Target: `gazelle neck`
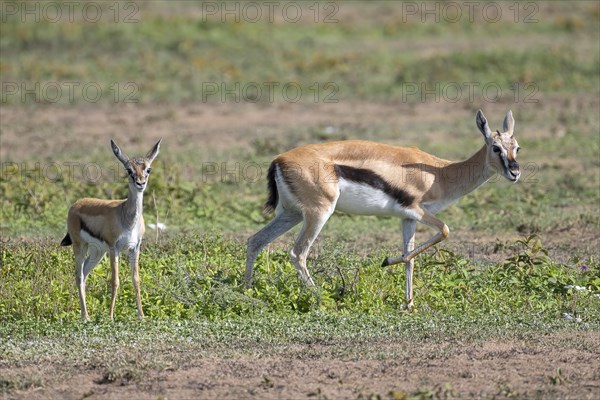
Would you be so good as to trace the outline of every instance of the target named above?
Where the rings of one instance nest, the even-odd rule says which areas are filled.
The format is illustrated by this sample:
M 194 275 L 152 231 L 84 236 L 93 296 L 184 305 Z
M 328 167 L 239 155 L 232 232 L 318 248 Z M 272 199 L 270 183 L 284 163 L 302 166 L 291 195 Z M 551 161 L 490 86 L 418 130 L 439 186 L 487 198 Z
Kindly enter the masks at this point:
M 465 195 L 476 189 L 492 177 L 494 173 L 490 168 L 487 158 L 487 146 L 485 145 L 467 160 L 452 163 L 443 168 L 442 173 L 445 179 L 452 182 L 453 191 L 453 197 L 457 198 Z
M 122 210 L 123 214 L 123 222 L 125 226 L 130 227 L 134 226 L 139 220 L 142 214 L 143 206 L 143 191 L 139 191 L 134 188 L 130 185 L 127 199 L 124 201 Z

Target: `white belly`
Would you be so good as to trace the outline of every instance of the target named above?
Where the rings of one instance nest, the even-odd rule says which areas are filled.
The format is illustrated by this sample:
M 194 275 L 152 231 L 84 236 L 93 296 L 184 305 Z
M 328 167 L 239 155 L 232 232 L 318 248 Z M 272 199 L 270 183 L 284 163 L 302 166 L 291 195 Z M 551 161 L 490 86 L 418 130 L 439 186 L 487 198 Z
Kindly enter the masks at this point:
M 368 215 L 398 215 L 410 217 L 410 210 L 402 206 L 394 199 L 382 191 L 365 184 L 361 184 L 343 179 L 339 179 L 339 188 L 340 194 L 336 206 L 336 210 L 351 214 Z
M 82 229 L 79 234 L 81 239 L 88 244 L 89 251 L 91 252 L 93 251 L 98 253 L 96 254 L 102 254 L 106 253 L 109 249 L 107 244 L 103 241 L 96 238 L 92 236 L 86 231 Z

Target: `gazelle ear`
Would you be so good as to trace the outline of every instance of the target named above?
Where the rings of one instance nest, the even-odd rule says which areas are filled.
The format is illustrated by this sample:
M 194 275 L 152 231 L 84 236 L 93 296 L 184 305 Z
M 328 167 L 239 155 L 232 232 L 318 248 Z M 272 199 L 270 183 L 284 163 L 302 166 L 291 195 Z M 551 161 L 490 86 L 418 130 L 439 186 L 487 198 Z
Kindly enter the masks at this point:
M 511 110 L 509 110 L 506 115 L 503 122 L 503 126 L 504 132 L 508 133 L 512 136 L 514 132 L 514 128 L 515 122 Z
M 115 142 L 111 139 L 111 144 L 112 150 L 117 159 L 123 163 L 126 166 L 129 160 L 129 159 L 121 150 Z
M 489 127 L 489 125 L 482 111 L 478 110 L 476 117 L 476 123 L 478 128 L 483 135 L 486 140 L 486 143 L 490 138 L 491 140 L 491 131 Z
M 160 149 L 160 145 L 162 141 L 162 138 L 161 138 L 146 155 L 146 158 L 151 164 L 152 162 L 158 154 Z

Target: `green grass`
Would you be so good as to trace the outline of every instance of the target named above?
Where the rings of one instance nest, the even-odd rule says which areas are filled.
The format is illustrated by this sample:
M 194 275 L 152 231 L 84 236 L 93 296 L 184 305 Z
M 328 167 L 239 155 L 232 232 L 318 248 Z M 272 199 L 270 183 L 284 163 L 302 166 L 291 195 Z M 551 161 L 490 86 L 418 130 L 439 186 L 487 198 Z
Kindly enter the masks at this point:
M 32 363 L 42 354 L 51 359 L 66 357 L 66 362 L 87 366 L 95 364 L 98 356 L 108 368 L 110 364 L 109 353 L 114 350 L 102 348 L 106 341 L 111 340 L 114 346 L 122 346 L 127 350 L 146 348 L 158 354 L 164 349 L 182 348 L 174 358 L 182 357 L 181 364 L 196 356 L 217 351 L 226 357 L 237 353 L 263 355 L 272 349 L 276 352 L 292 344 L 312 344 L 326 347 L 324 356 L 345 358 L 353 356 L 352 343 L 365 345 L 371 342 L 375 349 L 379 343 L 402 341 L 414 343 L 413 349 L 407 348 L 406 353 L 415 352 L 418 344 L 432 341 L 447 340 L 480 342 L 490 338 L 520 340 L 532 340 L 557 331 L 587 331 L 598 328 L 596 323 L 583 323 L 576 325 L 563 319 L 545 323 L 537 319 L 511 316 L 485 316 L 457 318 L 449 316 L 433 319 L 429 316 L 415 315 L 409 318 L 399 315 L 382 318 L 376 315 L 333 315 L 321 312 L 313 312 L 280 318 L 270 315 L 258 315 L 246 318 L 210 321 L 196 319 L 178 320 L 149 320 L 142 323 L 122 321 L 111 322 L 106 320 L 85 324 L 63 321 L 61 325 L 40 321 L 23 322 L 0 328 L 0 333 L 10 336 L 12 344 L 5 341 L 2 352 L 3 363 Z M 98 351 L 83 353 L 76 351 L 64 354 L 64 348 L 83 349 L 87 347 Z M 372 360 L 390 355 L 375 350 L 367 356 Z M 154 364 L 160 364 L 162 360 L 154 358 Z M 20 341 L 27 341 L 28 346 L 20 345 Z M 298 352 L 311 352 L 308 348 Z M 198 354 L 189 354 L 191 349 Z
M 260 255 L 253 289 L 244 290 L 242 285 L 244 245 L 212 235 L 173 238 L 160 245 L 146 246 L 142 258 L 142 282 L 145 313 L 149 319 L 224 319 L 266 314 L 279 315 L 283 318 L 310 312 L 323 312 L 335 315 L 396 315 L 404 308 L 403 277 L 402 268 L 380 268 L 380 262 L 391 249 L 379 250 L 365 258 L 327 243 L 318 251 L 319 256 L 310 263 L 319 289 L 307 289 L 300 282 L 286 252 L 282 249 Z M 553 321 L 568 313 L 587 322 L 600 320 L 600 301 L 592 294 L 600 292 L 600 277 L 596 259 L 581 260 L 573 267 L 552 262 L 537 239 L 530 237 L 514 244 L 514 256 L 494 265 L 477 265 L 463 256 L 442 250 L 433 255 L 421 256 L 417 262 L 415 281 L 418 313 L 434 318 L 514 315 L 523 318 L 534 315 L 537 321 Z M 74 282 L 72 255 L 69 249 L 59 248 L 53 243 L 8 242 L 3 244 L 0 312 L 4 321 L 76 321 L 79 317 L 79 307 Z M 96 268 L 88 283 L 88 306 L 97 322 L 105 319 L 109 298 L 107 287 L 109 268 L 106 260 Z M 117 319 L 128 320 L 133 314 L 134 299 L 127 266 L 121 267 L 122 283 L 117 310 Z M 569 285 L 585 287 L 589 292 L 576 293 Z
M 201 6 L 188 5 L 187 12 L 173 14 L 160 1 L 143 4 L 135 23 L 89 23 L 82 19 L 36 22 L 31 18 L 22 20 L 19 15 L 7 16 L 2 28 L 0 73 L 4 82 L 26 83 L 31 89 L 36 81 L 43 85 L 52 82 L 79 82 L 74 103 L 86 102 L 80 90 L 89 82 L 97 83 L 102 89 L 101 103 L 123 102 L 126 98 L 144 103 L 202 101 L 203 84 L 207 82 L 225 83 L 228 88 L 253 82 L 299 83 L 304 91 L 303 101 L 312 101 L 316 90 L 310 89 L 316 82 L 321 90 L 317 100 L 321 103 L 330 92 L 324 85 L 333 81 L 339 90 L 331 98 L 345 100 L 359 97 L 370 100 L 402 100 L 406 82 L 425 84 L 457 82 L 495 83 L 501 86 L 506 98 L 511 98 L 513 85 L 532 83 L 542 93 L 596 91 L 600 88 L 597 67 L 599 60 L 598 49 L 579 37 L 597 35 L 598 9 L 591 3 L 581 3 L 574 7 L 559 3 L 549 10 L 539 10 L 536 23 L 517 23 L 507 14 L 499 22 L 491 24 L 480 18 L 471 24 L 466 17 L 457 22 L 421 23 L 417 17 L 408 19 L 399 10 L 384 3 L 368 4 L 340 4 L 340 12 L 357 16 L 351 20 L 339 18 L 337 23 L 250 23 L 246 21 L 223 23 L 218 19 L 201 20 Z M 473 37 L 492 43 L 500 34 L 504 40 L 490 50 L 474 45 Z M 22 97 L 18 94 L 7 96 L 6 104 L 23 104 Z M 441 46 L 431 55 L 430 40 L 441 40 Z M 524 35 L 534 38 L 524 49 L 520 38 Z M 57 103 L 70 104 L 65 86 L 64 95 Z M 221 95 L 208 97 L 209 101 L 220 102 Z M 24 103 L 34 104 L 34 96 L 27 96 Z M 105 3 L 104 15 L 109 15 L 111 4 Z M 360 18 L 363 13 L 374 14 L 374 18 Z M 482 98 L 481 90 L 476 90 L 478 100 Z M 411 101 L 420 101 L 420 96 L 411 97 Z M 521 101 L 531 92 L 527 90 Z

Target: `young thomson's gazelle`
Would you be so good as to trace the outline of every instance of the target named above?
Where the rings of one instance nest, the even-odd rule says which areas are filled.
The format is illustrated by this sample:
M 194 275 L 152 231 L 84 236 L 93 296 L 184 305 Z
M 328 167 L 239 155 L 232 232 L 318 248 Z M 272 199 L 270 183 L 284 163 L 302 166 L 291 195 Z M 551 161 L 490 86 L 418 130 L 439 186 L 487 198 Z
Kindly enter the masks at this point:
M 81 308 L 81 315 L 84 320 L 89 320 L 86 304 L 85 293 L 86 279 L 92 270 L 109 251 L 112 274 L 112 289 L 110 307 L 110 318 L 113 318 L 117 291 L 119 286 L 118 265 L 119 254 L 124 251 L 128 252 L 136 298 L 139 320 L 144 317 L 142 309 L 140 294 L 139 265 L 138 267 L 140 247 L 145 228 L 142 212 L 143 204 L 143 193 L 147 186 L 151 164 L 159 152 L 161 138 L 143 158 L 129 159 L 111 139 L 112 152 L 124 166 L 129 177 L 129 190 L 127 200 L 104 200 L 84 197 L 73 204 L 68 213 L 67 227 L 68 232 L 61 242 L 60 246 L 68 246 L 72 244 L 75 258 L 75 266 L 76 280 Z
M 306 266 L 306 261 L 311 245 L 335 209 L 352 214 L 399 216 L 402 220 L 403 244 L 403 257 L 384 259 L 383 266 L 405 262 L 406 278 L 406 296 L 408 309 L 413 305 L 413 290 L 412 279 L 415 256 L 446 238 L 449 233 L 448 226 L 434 215 L 484 183 L 497 172 L 513 183 L 520 178 L 520 170 L 516 158 L 519 147 L 514 136 L 514 121 L 511 111 L 506 114 L 503 125 L 504 132 L 492 132 L 480 109 L 476 117 L 476 123 L 484 138 L 485 145 L 466 161 L 452 162 L 435 157 L 416 148 L 405 148 L 365 141 L 354 140 L 302 146 L 281 154 L 272 162 L 267 175 L 269 194 L 265 209 L 269 211 L 276 210 L 277 215 L 272 221 L 248 240 L 245 279 L 246 287 L 251 284 L 255 260 L 259 252 L 269 243 L 302 221 L 302 229 L 290 253 L 292 261 L 305 285 L 314 285 Z M 433 237 L 415 248 L 414 236 L 417 221 L 432 227 L 438 231 Z

